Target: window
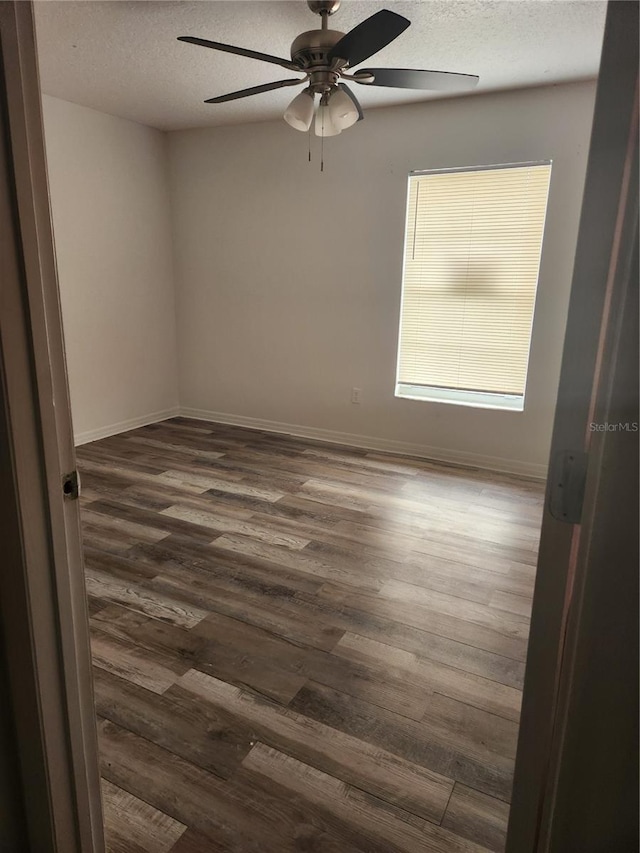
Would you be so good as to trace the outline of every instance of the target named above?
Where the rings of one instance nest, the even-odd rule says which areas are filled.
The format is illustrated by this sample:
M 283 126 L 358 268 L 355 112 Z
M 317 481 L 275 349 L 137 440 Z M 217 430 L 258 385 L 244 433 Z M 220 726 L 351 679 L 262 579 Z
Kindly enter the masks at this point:
M 533 317 L 551 168 L 550 162 L 496 167 L 414 173 L 409 176 L 401 314 L 398 353 L 396 396 L 493 408 L 523 411 Z

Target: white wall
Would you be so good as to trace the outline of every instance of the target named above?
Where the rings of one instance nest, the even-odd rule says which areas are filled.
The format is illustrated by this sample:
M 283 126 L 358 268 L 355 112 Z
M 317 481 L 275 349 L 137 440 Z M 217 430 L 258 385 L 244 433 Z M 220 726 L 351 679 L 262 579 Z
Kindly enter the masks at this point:
M 181 405 L 191 414 L 215 413 L 233 422 L 296 426 L 297 433 L 322 436 L 322 429 L 373 446 L 408 450 L 510 470 L 542 474 L 547 464 L 596 84 L 584 83 L 368 111 L 364 122 L 325 142 L 325 172 L 319 172 L 318 145 L 314 139 L 314 162 L 307 163 L 307 138 L 281 122 L 175 132 L 169 135 L 177 297 Z M 554 160 L 525 412 L 513 413 L 396 399 L 394 389 L 407 175 L 410 170 L 541 160 Z M 352 385 L 363 390 L 361 405 L 350 403 Z
M 314 139 L 314 162 L 307 163 L 307 139 L 281 122 L 163 133 L 45 95 L 44 117 L 74 425 L 79 442 L 175 413 L 178 403 L 188 413 L 528 473 L 543 474 L 547 460 L 596 85 L 585 83 L 369 111 L 364 122 L 325 143 L 325 172 L 319 172 L 318 140 Z M 406 181 L 409 170 L 549 159 L 554 162 L 525 413 L 502 412 L 399 399 L 393 397 L 402 260 Z M 362 389 L 362 404 L 349 402 L 353 385 Z M 166 176 L 170 162 L 171 196 Z
M 60 286 L 74 429 L 78 443 L 174 413 L 178 403 L 175 318 L 166 136 L 159 131 L 44 95 L 44 120 L 54 231 Z

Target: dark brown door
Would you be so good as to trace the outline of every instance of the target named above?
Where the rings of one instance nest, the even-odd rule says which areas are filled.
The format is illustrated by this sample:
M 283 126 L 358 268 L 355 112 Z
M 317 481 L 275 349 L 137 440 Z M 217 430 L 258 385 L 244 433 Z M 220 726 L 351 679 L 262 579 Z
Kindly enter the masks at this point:
M 638 560 L 637 535 L 638 409 L 637 382 L 638 36 L 638 3 L 609 2 L 554 429 L 531 628 L 507 851 L 513 853 L 632 853 L 637 849 L 637 582 Z

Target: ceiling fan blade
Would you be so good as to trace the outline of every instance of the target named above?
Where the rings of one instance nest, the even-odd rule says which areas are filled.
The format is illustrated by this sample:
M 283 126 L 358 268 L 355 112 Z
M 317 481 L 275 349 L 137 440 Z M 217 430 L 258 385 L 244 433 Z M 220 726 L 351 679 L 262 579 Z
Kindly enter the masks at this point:
M 367 69 L 359 69 L 354 78 L 357 83 L 357 75 L 366 73 L 374 76 L 373 82 L 365 85 L 425 90 L 458 91 L 470 90 L 476 86 L 479 80 L 479 76 L 473 75 L 437 71 L 404 69 L 384 69 L 369 68 Z
M 205 103 L 221 103 L 258 94 L 283 87 L 302 84 L 306 81 L 304 77 L 299 79 L 289 79 L 277 81 L 241 90 L 205 100 Z
M 338 88 L 344 91 L 351 100 L 356 108 L 358 112 L 358 121 L 363 120 L 364 114 L 360 104 L 355 95 L 352 91 L 346 84 L 342 83 L 338 83 Z
M 336 58 L 341 58 L 348 61 L 349 66 L 353 67 L 376 53 L 395 39 L 410 25 L 410 21 L 396 13 L 386 10 L 381 10 L 370 17 L 349 32 L 333 46 L 328 55 L 330 61 Z
M 299 66 L 290 60 L 247 49 L 190 36 L 180 36 L 177 40 L 201 46 L 250 58 L 264 61 L 275 64 L 290 70 L 300 70 Z

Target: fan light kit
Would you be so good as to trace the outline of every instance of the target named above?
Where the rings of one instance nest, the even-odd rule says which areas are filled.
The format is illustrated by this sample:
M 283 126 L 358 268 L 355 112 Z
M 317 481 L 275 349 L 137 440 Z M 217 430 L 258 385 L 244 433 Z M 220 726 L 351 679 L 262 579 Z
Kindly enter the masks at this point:
M 255 51 L 191 36 L 181 36 L 178 40 L 275 64 L 305 76 L 272 82 L 208 99 L 205 103 L 221 103 L 285 87 L 307 84 L 305 89 L 292 100 L 284 114 L 285 121 L 295 129 L 306 133 L 314 122 L 315 134 L 322 137 L 336 136 L 363 118 L 363 112 L 356 97 L 344 80 L 367 86 L 379 86 L 419 90 L 464 91 L 476 86 L 479 78 L 473 75 L 423 70 L 376 68 L 359 69 L 352 73 L 351 69 L 379 51 L 394 40 L 410 25 L 410 21 L 398 14 L 387 10 L 377 12 L 346 34 L 328 28 L 328 18 L 340 8 L 340 0 L 306 0 L 310 10 L 321 17 L 321 28 L 302 33 L 292 43 L 290 60 Z

